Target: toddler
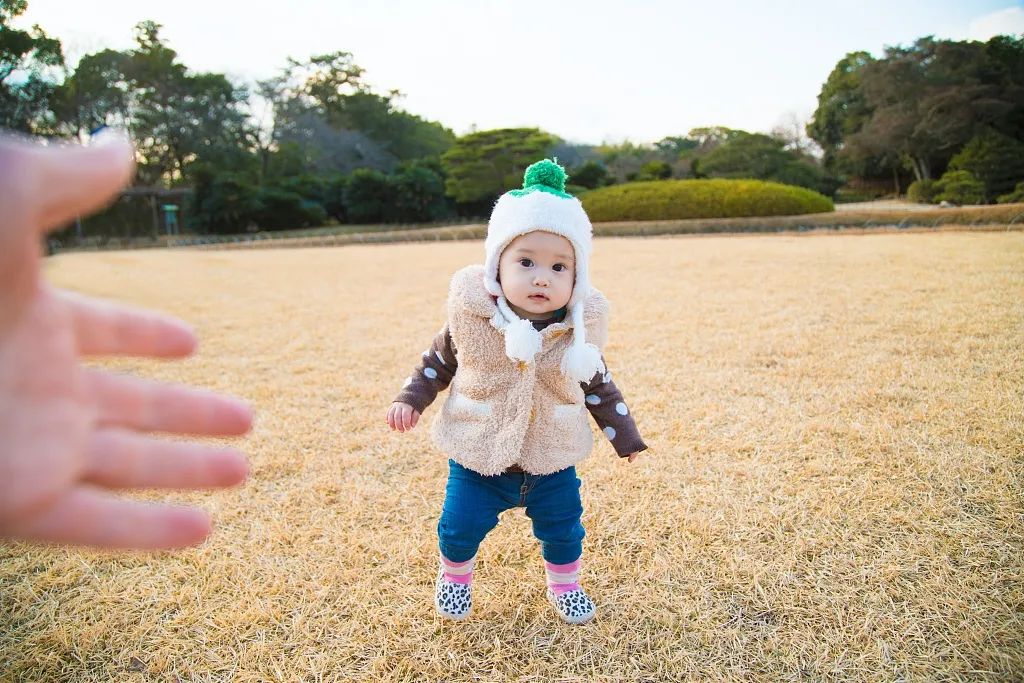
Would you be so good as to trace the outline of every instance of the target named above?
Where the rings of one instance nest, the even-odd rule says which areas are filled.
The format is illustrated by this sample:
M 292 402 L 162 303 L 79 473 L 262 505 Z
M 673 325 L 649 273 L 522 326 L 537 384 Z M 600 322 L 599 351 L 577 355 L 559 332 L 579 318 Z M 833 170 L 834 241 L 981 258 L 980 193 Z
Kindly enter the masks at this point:
M 579 584 L 584 527 L 575 464 L 589 455 L 594 442 L 586 414 L 588 410 L 620 456 L 632 462 L 646 447 L 601 354 L 608 331 L 608 301 L 589 283 L 592 226 L 578 199 L 565 192 L 565 171 L 547 158 L 526 169 L 523 188 L 505 193 L 496 203 L 488 225 L 485 264 L 466 267 L 452 277 L 447 303 L 447 322 L 387 412 L 390 428 L 403 432 L 415 427 L 424 409 L 450 384 L 451 390 L 433 425 L 433 441 L 450 457 L 446 495 L 439 524 L 440 566 L 436 583 L 435 607 L 442 616 L 460 621 L 470 615 L 473 566 L 480 543 L 497 524 L 499 514 L 513 507 L 523 507 L 541 544 L 547 577 L 547 596 L 564 622 L 585 623 L 594 617 L 597 608 Z

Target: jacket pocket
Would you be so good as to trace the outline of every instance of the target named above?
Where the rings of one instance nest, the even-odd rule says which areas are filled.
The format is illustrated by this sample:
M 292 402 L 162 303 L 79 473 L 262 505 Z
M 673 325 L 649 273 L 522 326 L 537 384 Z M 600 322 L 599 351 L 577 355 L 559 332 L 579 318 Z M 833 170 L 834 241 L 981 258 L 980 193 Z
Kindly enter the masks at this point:
M 450 409 L 453 414 L 457 414 L 469 416 L 488 417 L 492 415 L 492 406 L 487 403 L 481 401 L 477 401 L 457 392 L 452 392 L 450 400 Z
M 556 404 L 553 409 L 553 416 L 555 424 L 560 427 L 569 429 L 575 427 L 578 423 L 583 410 L 583 404 Z

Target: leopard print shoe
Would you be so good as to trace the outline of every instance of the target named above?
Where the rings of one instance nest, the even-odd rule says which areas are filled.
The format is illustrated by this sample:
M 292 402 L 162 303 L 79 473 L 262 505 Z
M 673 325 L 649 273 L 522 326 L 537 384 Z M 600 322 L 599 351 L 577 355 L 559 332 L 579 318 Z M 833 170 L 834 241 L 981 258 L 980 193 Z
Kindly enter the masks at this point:
M 435 606 L 438 613 L 445 618 L 462 621 L 471 614 L 472 605 L 471 585 L 453 582 L 445 578 L 442 568 L 438 573 L 435 589 Z
M 547 594 L 549 601 L 553 604 L 562 620 L 570 624 L 583 624 L 589 622 L 596 614 L 596 605 L 582 589 L 572 590 L 556 596 L 552 590 L 548 589 Z

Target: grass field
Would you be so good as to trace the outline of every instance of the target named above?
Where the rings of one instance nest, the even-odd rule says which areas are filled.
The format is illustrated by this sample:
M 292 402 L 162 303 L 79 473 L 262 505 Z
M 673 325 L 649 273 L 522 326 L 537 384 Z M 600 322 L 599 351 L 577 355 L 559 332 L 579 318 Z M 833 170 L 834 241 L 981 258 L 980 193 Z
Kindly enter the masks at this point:
M 383 423 L 387 405 L 443 320 L 443 303 L 450 272 L 483 256 L 480 242 L 254 251 L 160 251 L 62 255 L 49 262 L 49 277 L 64 286 L 167 310 L 192 321 L 205 341 L 198 356 L 184 363 L 116 362 L 114 367 L 237 393 L 255 403 L 259 421 L 247 444 L 253 474 L 245 487 L 212 495 L 144 494 L 203 503 L 214 512 L 218 530 L 203 548 L 172 554 L 122 555 L 0 545 L 0 680 L 21 681 L 1015 681 L 1024 677 L 1024 233 L 942 233 L 924 234 L 693 237 L 597 240 L 592 277 L 614 304 L 608 361 L 651 448 L 632 466 L 617 459 L 603 437 L 581 469 L 585 509 L 584 583 L 600 607 L 597 621 L 582 627 L 563 626 L 544 600 L 540 553 L 521 510 L 509 511 L 480 551 L 471 621 L 443 622 L 432 610 L 437 521 L 443 494 L 446 459 L 431 446 L 426 423 L 411 434 L 391 434 Z

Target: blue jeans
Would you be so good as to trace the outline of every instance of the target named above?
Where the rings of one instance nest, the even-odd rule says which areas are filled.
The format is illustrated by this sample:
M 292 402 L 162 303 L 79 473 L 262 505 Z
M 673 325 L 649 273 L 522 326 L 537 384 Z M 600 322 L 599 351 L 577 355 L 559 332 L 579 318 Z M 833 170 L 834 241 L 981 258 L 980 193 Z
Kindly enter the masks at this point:
M 484 537 L 497 525 L 499 514 L 513 507 L 525 507 L 526 514 L 532 521 L 534 534 L 541 541 L 543 558 L 551 563 L 562 564 L 573 562 L 581 556 L 585 532 L 581 522 L 582 508 L 579 491 L 580 483 L 573 466 L 551 474 L 508 473 L 492 476 L 484 476 L 449 460 L 449 474 L 442 514 L 438 524 L 438 533 L 441 553 L 450 560 L 456 562 L 466 561 L 475 555 Z

